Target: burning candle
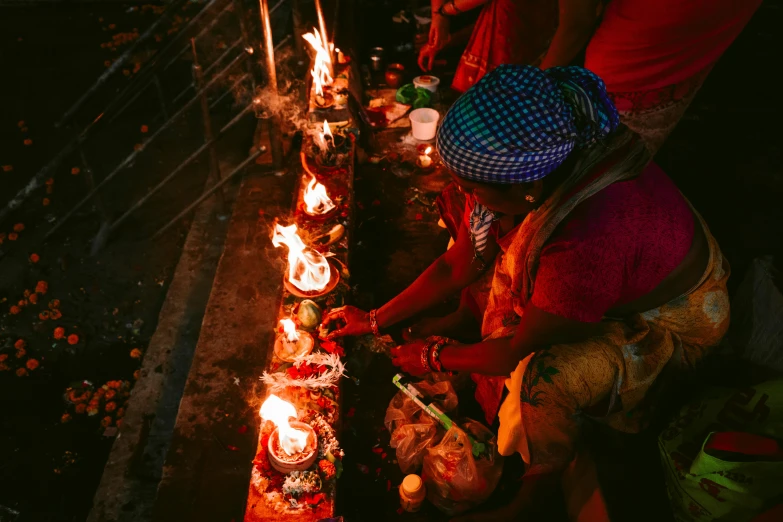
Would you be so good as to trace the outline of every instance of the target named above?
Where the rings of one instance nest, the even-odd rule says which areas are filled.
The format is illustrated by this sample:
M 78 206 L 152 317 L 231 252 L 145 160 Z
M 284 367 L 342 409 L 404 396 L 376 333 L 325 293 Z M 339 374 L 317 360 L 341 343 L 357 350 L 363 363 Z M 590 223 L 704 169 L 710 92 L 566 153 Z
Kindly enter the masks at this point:
M 344 64 L 348 63 L 347 57 L 344 54 L 338 47 L 337 49 L 335 49 L 337 57 L 338 64 L 344 65 Z
M 305 206 L 305 212 L 310 215 L 315 216 L 326 214 L 336 208 L 333 202 L 327 194 L 325 186 L 317 181 L 314 175 L 305 189 L 303 195 L 303 199 Z
M 281 399 L 272 393 L 264 402 L 261 407 L 259 412 L 261 417 L 265 420 L 269 420 L 273 422 L 277 428 L 280 446 L 287 455 L 291 456 L 303 452 L 307 445 L 308 432 L 291 427 L 290 420 L 291 417 L 297 418 L 296 410 L 292 404 Z
M 429 155 L 432 151 L 432 147 L 428 146 L 423 153 L 424 154 L 419 155 L 418 160 L 420 167 L 425 169 L 430 167 L 432 163 L 432 159 Z
M 275 247 L 285 244 L 288 248 L 288 282 L 303 292 L 318 292 L 324 289 L 329 284 L 331 276 L 331 268 L 326 258 L 318 252 L 306 246 L 297 233 L 297 226 L 294 224 L 284 227 L 276 223 L 272 242 Z
M 282 360 L 288 362 L 293 362 L 298 357 L 310 354 L 314 346 L 314 340 L 308 333 L 297 330 L 296 325 L 292 319 L 280 319 L 280 324 L 283 330 L 276 340 L 274 348 L 275 354 Z
M 313 91 L 317 102 L 320 106 L 326 103 L 324 92 L 324 88 L 332 84 L 333 79 L 330 73 L 331 61 L 331 57 L 324 40 L 316 28 L 314 28 L 312 33 L 307 33 L 302 36 L 316 52 L 313 67 L 311 74 L 313 78 Z

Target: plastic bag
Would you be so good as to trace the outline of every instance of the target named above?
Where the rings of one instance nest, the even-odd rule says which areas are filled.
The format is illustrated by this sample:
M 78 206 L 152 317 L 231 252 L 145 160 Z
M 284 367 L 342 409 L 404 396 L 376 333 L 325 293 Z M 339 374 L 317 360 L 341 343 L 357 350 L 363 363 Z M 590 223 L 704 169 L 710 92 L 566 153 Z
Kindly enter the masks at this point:
M 396 456 L 401 469 L 406 474 L 416 472 L 422 463 L 426 450 L 437 442 L 445 431 L 438 422 L 426 413 L 406 395 L 401 391 L 394 396 L 387 409 L 384 423 L 391 435 L 390 447 L 396 448 Z M 451 382 L 447 381 L 433 382 L 429 379 L 415 384 L 416 388 L 426 396 L 435 400 L 443 411 L 447 413 L 457 407 L 457 397 Z
M 486 444 L 486 451 L 477 458 L 473 456 L 470 443 L 466 431 L 455 425 L 446 433 L 439 444 L 427 450 L 423 463 L 422 477 L 426 485 L 428 500 L 439 509 L 449 515 L 457 515 L 482 503 L 491 495 L 498 483 L 502 473 L 503 461 L 497 450 L 497 440 L 494 434 L 479 422 L 467 419 L 462 426 L 477 440 Z

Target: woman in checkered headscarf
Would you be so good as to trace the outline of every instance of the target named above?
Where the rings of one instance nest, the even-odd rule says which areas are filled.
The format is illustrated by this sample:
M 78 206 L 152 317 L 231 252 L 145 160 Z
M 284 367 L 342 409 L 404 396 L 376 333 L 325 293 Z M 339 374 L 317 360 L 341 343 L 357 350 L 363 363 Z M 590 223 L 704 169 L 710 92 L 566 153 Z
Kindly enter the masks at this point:
M 580 419 L 590 414 L 621 431 L 639 431 L 646 423 L 652 383 L 670 374 L 691 369 L 722 337 L 728 325 L 727 266 L 706 226 L 668 177 L 655 165 L 639 137 L 622 126 L 600 78 L 584 69 L 572 66 L 542 71 L 532 67 L 506 65 L 490 73 L 456 102 L 444 119 L 437 135 L 438 152 L 455 183 L 439 197 L 440 212 L 456 243 L 401 294 L 370 314 L 349 307 L 330 312 L 325 323 L 341 318 L 346 324 L 333 336 L 377 333 L 462 291 L 461 308 L 449 317 L 424 323 L 403 332 L 408 343 L 393 350 L 394 363 L 413 375 L 435 371 L 467 371 L 477 384 L 476 395 L 490 424 L 500 420 L 498 444 L 501 454 L 520 453 L 527 464 L 527 475 L 555 477 L 574 457 Z M 536 488 L 551 481 L 523 481 L 520 504 L 532 502 Z M 470 325 L 480 331 L 481 342 L 466 345 L 437 335 L 471 339 L 465 328 Z

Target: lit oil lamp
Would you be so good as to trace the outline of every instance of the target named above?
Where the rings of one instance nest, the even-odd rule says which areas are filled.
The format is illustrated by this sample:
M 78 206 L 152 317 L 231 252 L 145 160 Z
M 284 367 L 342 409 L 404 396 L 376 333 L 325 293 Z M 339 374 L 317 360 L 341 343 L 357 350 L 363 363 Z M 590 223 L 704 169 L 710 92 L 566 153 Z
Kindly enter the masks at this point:
M 417 163 L 420 168 L 424 169 L 428 169 L 432 167 L 432 159 L 429 154 L 433 151 L 431 146 L 427 146 L 423 153 L 418 156 Z
M 295 420 L 291 421 L 291 417 L 297 418 L 296 409 L 292 404 L 281 399 L 272 393 L 264 402 L 261 407 L 259 413 L 262 419 L 272 421 L 276 427 L 269 438 L 267 450 L 269 461 L 272 467 L 282 473 L 288 473 L 292 471 L 302 471 L 307 469 L 315 462 L 317 455 L 318 440 L 314 430 L 310 425 Z
M 333 167 L 340 166 L 345 159 L 345 149 L 346 138 L 341 134 L 333 134 L 327 120 L 324 120 L 323 128 L 320 132 L 316 132 L 314 139 L 316 147 L 314 151 L 317 163 L 323 167 Z
M 275 247 L 285 244 L 288 248 L 288 268 L 284 283 L 288 291 L 300 297 L 316 297 L 327 293 L 334 289 L 339 280 L 339 269 L 331 264 L 322 254 L 311 248 L 307 247 L 297 233 L 297 226 L 294 224 L 284 227 L 276 223 L 272 242 Z
M 291 319 L 283 319 L 279 321 L 284 331 L 276 338 L 274 349 L 275 355 L 280 359 L 286 362 L 292 362 L 298 357 L 310 354 L 314 346 L 314 341 L 312 336 L 306 332 L 297 330 L 296 325 Z
M 302 36 L 308 42 L 315 52 L 314 65 L 311 71 L 311 75 L 313 79 L 313 102 L 319 108 L 327 108 L 334 105 L 334 96 L 326 90 L 333 84 L 333 79 L 330 73 L 331 67 L 331 58 L 324 40 L 316 28 L 314 28 L 312 33 L 307 33 Z
M 303 194 L 304 209 L 307 214 L 314 217 L 325 217 L 331 214 L 337 208 L 327 193 L 324 185 L 318 182 L 314 175 L 305 188 Z

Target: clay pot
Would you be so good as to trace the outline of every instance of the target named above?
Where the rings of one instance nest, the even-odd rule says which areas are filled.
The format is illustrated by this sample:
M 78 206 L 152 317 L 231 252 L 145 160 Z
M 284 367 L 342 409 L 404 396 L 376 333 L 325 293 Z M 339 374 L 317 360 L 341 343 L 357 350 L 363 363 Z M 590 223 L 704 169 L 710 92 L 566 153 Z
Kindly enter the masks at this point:
M 291 427 L 308 432 L 308 439 L 307 446 L 303 452 L 295 456 L 297 458 L 289 458 L 283 457 L 279 448 L 278 429 L 276 428 L 269 438 L 267 450 L 269 461 L 272 467 L 278 471 L 286 474 L 292 471 L 303 471 L 311 467 L 317 457 L 317 437 L 312 427 L 308 424 L 297 421 L 290 421 Z
M 396 63 L 388 65 L 385 75 L 386 82 L 389 87 L 394 88 L 398 88 L 402 85 L 404 78 L 404 73 L 405 69 L 403 65 Z

